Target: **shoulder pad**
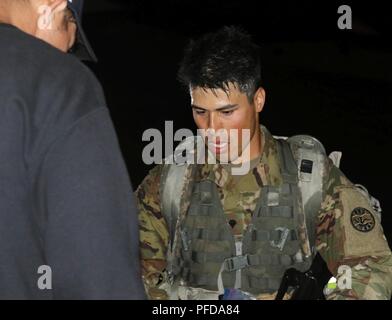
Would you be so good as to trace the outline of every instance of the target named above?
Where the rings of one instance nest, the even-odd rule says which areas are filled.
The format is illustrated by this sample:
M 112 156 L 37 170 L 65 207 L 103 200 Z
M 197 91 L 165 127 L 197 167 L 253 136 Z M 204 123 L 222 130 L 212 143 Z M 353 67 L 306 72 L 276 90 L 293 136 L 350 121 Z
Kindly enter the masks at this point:
M 324 147 L 320 141 L 313 137 L 308 135 L 296 135 L 291 137 L 289 137 L 286 141 L 290 143 L 291 147 L 296 149 L 298 148 L 302 148 L 310 150 L 317 153 L 322 154 L 326 156 L 326 152 Z

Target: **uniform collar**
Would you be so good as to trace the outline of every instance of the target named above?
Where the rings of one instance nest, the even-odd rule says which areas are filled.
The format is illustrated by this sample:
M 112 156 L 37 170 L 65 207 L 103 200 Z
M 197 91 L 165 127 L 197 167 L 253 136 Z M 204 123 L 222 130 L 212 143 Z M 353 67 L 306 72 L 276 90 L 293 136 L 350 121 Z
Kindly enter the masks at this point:
M 275 140 L 266 127 L 261 125 L 261 141 L 262 153 L 258 165 L 247 174 L 253 174 L 260 187 L 267 185 L 278 185 L 281 183 L 282 179 L 280 171 L 279 164 L 276 141 Z M 210 180 L 215 182 L 218 186 L 222 188 L 235 182 L 231 174 L 225 167 L 218 163 L 216 164 L 205 164 L 200 166 L 200 168 L 198 180 Z

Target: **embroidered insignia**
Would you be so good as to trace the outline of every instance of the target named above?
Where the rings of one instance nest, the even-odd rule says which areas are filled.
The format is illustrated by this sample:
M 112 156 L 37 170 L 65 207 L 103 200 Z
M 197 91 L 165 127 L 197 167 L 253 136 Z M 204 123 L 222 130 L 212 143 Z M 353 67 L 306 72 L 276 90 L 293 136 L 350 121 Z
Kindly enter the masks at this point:
M 351 223 L 355 229 L 361 232 L 368 232 L 372 230 L 374 228 L 375 224 L 375 219 L 373 215 L 372 215 L 370 211 L 362 207 L 357 207 L 352 211 L 351 216 Z

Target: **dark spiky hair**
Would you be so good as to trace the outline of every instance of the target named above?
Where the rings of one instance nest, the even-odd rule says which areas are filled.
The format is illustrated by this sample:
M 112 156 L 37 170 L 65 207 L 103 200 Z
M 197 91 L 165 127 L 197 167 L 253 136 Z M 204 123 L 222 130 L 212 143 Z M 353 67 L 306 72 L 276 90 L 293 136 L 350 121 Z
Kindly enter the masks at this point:
M 216 32 L 207 34 L 196 40 L 191 40 L 185 50 L 184 58 L 181 63 L 178 75 L 179 80 L 184 84 L 193 88 L 200 87 L 204 89 L 223 89 L 227 94 L 229 84 L 233 84 L 252 101 L 256 91 L 261 85 L 260 54 L 260 49 L 252 40 L 251 36 L 240 28 L 232 26 L 225 26 Z

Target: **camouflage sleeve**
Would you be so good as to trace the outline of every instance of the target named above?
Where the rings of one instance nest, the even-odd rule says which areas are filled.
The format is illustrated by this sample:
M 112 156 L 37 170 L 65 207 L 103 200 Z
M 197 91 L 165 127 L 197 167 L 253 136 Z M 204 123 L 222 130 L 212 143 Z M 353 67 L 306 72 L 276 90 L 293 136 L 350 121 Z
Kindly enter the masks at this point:
M 392 288 L 392 256 L 380 222 L 371 205 L 368 198 L 351 183 L 337 167 L 332 165 L 326 185 L 325 196 L 318 219 L 316 247 L 326 262 L 330 271 L 337 280 L 335 288 L 329 291 L 326 298 L 331 300 L 346 299 L 390 299 Z
M 158 165 L 152 169 L 140 185 L 135 192 L 139 213 L 140 245 L 140 252 L 142 268 L 142 274 L 147 293 L 152 299 L 161 297 L 161 293 L 156 288 L 162 278 L 163 272 L 166 266 L 166 252 L 168 245 L 169 238 L 168 229 L 163 215 L 161 214 L 159 189 L 162 166 Z M 159 296 L 154 297 L 153 291 Z

